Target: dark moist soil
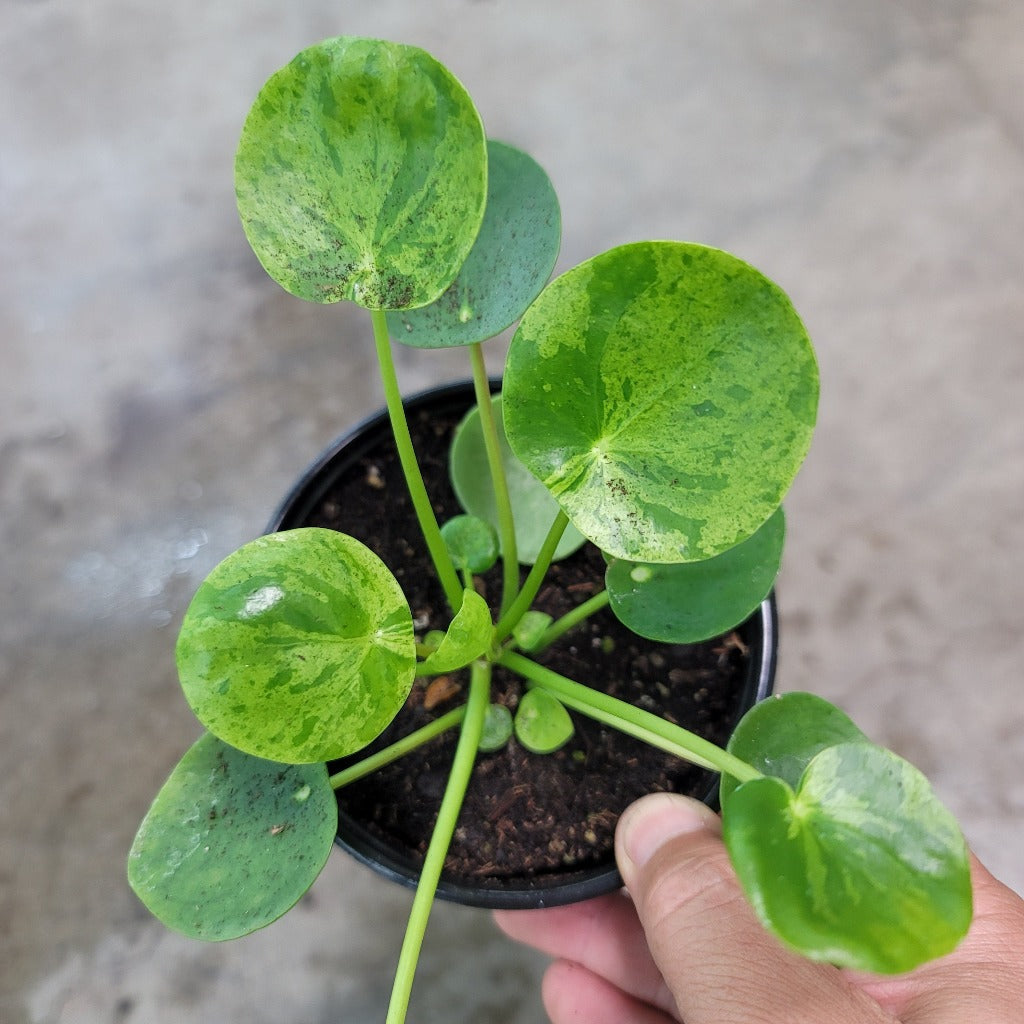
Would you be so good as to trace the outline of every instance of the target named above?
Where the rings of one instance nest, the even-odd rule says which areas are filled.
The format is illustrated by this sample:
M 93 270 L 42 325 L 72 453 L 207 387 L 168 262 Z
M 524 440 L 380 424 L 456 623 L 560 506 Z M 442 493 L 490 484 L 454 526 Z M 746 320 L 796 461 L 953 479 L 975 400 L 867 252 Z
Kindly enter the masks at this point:
M 503 750 L 479 756 L 446 865 L 446 874 L 463 878 L 527 876 L 537 878 L 558 871 L 588 869 L 611 863 L 615 822 L 628 804 L 647 792 L 669 790 L 705 798 L 712 791 L 714 776 L 574 713 L 575 734 L 566 746 L 551 755 L 532 755 L 512 739 Z M 538 659 L 555 671 L 644 708 L 722 745 L 739 716 L 739 695 L 748 671 L 746 648 L 736 633 L 699 645 L 669 645 L 639 640 L 605 610 L 561 639 Z M 395 575 L 409 600 L 419 639 L 429 630 L 447 628 L 446 604 L 421 538 L 390 436 L 334 485 L 301 524 L 344 530 L 377 552 Z M 339 811 L 365 824 L 371 833 L 404 847 L 416 859 L 421 859 L 441 800 L 457 738 L 454 730 L 338 794 Z M 460 513 L 444 460 L 457 418 L 422 412 L 410 415 L 410 427 L 427 486 L 440 523 Z M 604 559 L 589 542 L 575 556 L 554 565 L 534 606 L 557 618 L 592 595 L 603 585 Z M 404 708 L 370 751 L 390 743 L 465 701 L 467 677 L 460 671 L 441 681 L 417 680 Z M 520 678 L 500 667 L 494 671 L 492 698 L 514 711 L 523 688 Z M 493 603 L 499 593 L 500 576 L 497 568 L 484 577 L 482 592 Z M 452 696 L 426 709 L 446 685 Z

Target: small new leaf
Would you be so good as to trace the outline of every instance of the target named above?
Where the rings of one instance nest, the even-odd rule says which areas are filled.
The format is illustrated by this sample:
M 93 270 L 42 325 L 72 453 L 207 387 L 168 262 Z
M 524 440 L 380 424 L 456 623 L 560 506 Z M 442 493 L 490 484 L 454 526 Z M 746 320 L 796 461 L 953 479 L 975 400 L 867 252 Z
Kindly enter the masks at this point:
M 526 692 L 520 700 L 514 720 L 515 736 L 522 746 L 533 753 L 546 754 L 556 751 L 570 739 L 574 731 L 572 720 L 564 706 L 551 694 L 538 687 Z
M 499 551 L 497 534 L 493 526 L 481 518 L 470 515 L 461 515 L 448 520 L 441 528 L 441 536 L 456 568 L 473 573 L 484 573 L 497 562 Z
M 484 599 L 473 590 L 467 589 L 464 593 L 461 607 L 434 652 L 416 668 L 422 674 L 449 672 L 465 666 L 485 652 L 490 644 L 493 627 L 490 611 Z
M 499 750 L 507 744 L 513 733 L 513 721 L 512 714 L 506 706 L 494 703 L 488 706 L 485 716 L 480 740 L 478 746 L 481 752 L 493 752 Z

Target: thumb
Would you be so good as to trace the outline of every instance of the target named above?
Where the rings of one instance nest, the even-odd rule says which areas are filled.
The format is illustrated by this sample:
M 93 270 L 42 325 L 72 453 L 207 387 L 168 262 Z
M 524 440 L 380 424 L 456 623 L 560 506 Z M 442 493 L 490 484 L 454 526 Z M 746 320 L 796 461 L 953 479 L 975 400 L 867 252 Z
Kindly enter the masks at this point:
M 835 968 L 810 962 L 787 949 L 761 926 L 743 895 L 721 839 L 719 818 L 705 805 L 685 797 L 665 793 L 646 796 L 625 810 L 616 832 L 616 854 L 622 878 L 632 898 L 653 957 L 675 999 L 680 1016 L 688 1024 L 711 1024 L 727 1020 L 739 1024 L 785 1021 L 789 1024 L 871 1024 L 894 1021 L 877 1003 L 849 983 Z

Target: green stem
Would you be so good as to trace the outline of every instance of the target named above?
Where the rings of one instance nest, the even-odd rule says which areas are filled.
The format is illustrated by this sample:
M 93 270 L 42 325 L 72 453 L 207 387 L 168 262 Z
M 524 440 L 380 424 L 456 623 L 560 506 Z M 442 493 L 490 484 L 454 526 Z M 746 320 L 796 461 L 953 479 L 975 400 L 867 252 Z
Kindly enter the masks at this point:
M 519 568 L 514 523 L 506 476 L 504 470 L 495 418 L 481 343 L 476 343 L 470 346 L 475 395 L 480 415 L 481 429 L 495 498 L 503 565 L 503 584 L 500 613 L 504 615 L 519 589 Z
M 474 764 L 490 696 L 491 665 L 479 659 L 472 664 L 469 692 L 464 719 L 447 784 L 422 867 L 400 955 L 385 1024 L 401 1024 L 405 1020 L 415 973 L 433 901 Z
M 356 781 L 393 762 L 451 728 L 456 726 L 465 718 L 466 706 L 460 706 L 385 748 L 330 776 L 329 781 L 333 789 L 337 790 Z
M 385 312 L 381 310 L 370 311 L 382 382 L 393 434 L 402 469 L 421 530 L 448 602 L 454 612 L 461 606 L 463 591 L 457 574 L 440 533 L 439 527 L 425 487 L 413 447 L 395 369 Z
M 541 636 L 536 646 L 531 649 L 533 654 L 538 654 L 560 637 L 592 615 L 606 607 L 610 601 L 610 596 L 607 590 L 602 590 L 551 624 Z
M 564 512 L 559 509 L 551 528 L 525 581 L 521 590 L 508 610 L 499 620 L 494 633 L 494 645 L 499 644 L 508 636 L 532 604 L 550 566 L 556 548 L 568 524 L 568 519 Z
M 503 653 L 499 663 L 517 672 L 533 683 L 549 691 L 565 705 L 656 747 L 704 768 L 730 775 L 742 782 L 761 777 L 759 771 L 729 752 L 685 729 L 625 702 L 590 688 L 552 671 L 514 652 Z

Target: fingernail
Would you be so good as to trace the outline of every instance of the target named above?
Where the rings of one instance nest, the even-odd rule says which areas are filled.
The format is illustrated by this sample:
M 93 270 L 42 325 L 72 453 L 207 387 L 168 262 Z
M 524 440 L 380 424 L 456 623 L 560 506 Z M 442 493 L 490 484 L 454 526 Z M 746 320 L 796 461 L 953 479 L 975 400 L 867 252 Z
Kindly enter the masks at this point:
M 679 836 L 717 827 L 717 816 L 705 805 L 695 800 L 674 794 L 660 793 L 644 797 L 629 807 L 620 818 L 617 833 L 618 847 L 635 867 L 642 868 L 664 844 Z

